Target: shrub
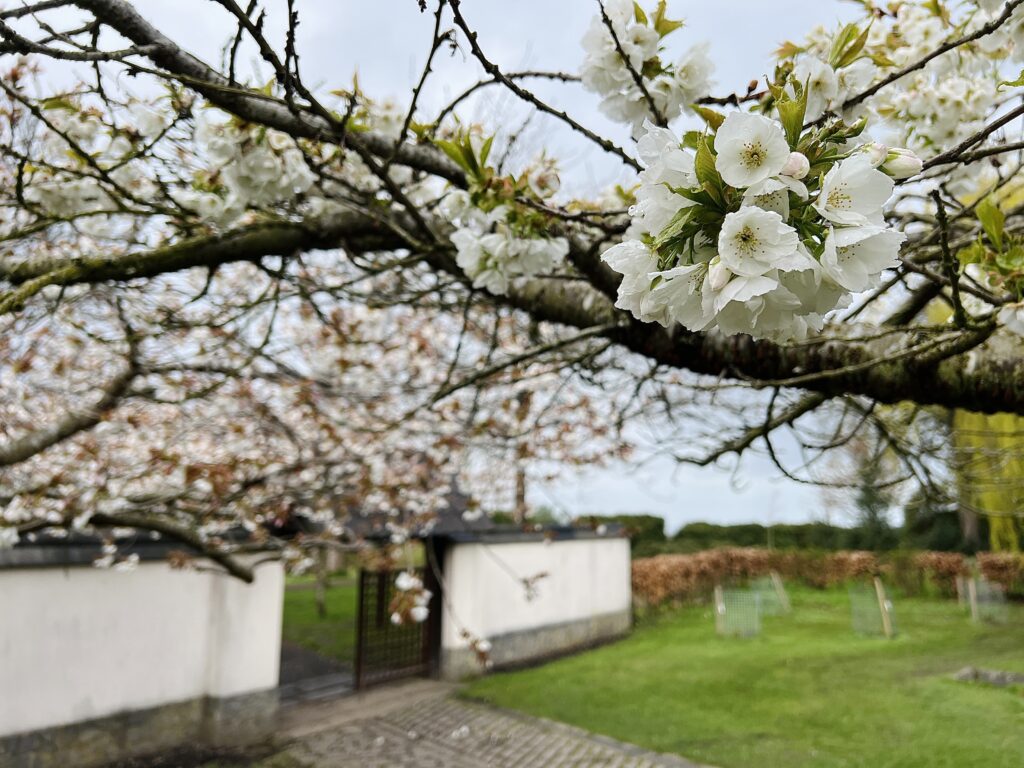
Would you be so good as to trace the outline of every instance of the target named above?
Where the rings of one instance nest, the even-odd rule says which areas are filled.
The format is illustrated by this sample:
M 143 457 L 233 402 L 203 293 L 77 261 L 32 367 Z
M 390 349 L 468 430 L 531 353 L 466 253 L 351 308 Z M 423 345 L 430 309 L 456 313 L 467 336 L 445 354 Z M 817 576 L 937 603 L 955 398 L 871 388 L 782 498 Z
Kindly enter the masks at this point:
M 914 557 L 914 562 L 919 571 L 926 575 L 932 584 L 936 586 L 941 593 L 948 596 L 956 594 L 956 577 L 969 575 L 970 570 L 965 557 L 961 553 L 925 551 L 917 553 Z
M 965 557 L 958 553 L 934 552 L 894 552 L 884 559 L 874 552 L 851 550 L 832 552 L 800 550 L 772 550 L 749 547 L 725 547 L 688 554 L 665 554 L 634 560 L 632 570 L 633 593 L 638 606 L 657 606 L 672 602 L 682 602 L 703 598 L 715 585 L 740 582 L 777 572 L 785 579 L 818 588 L 828 588 L 850 580 L 884 574 L 906 593 L 917 594 L 929 583 L 944 595 L 954 594 L 956 576 L 969 573 Z M 1024 561 L 1018 556 L 1011 564 L 1008 559 L 979 561 L 986 576 L 1002 583 L 1021 581 L 1024 576 Z
M 1002 585 L 1008 594 L 1024 594 L 1024 555 L 1017 553 L 979 553 L 977 557 L 978 566 L 981 573 L 988 580 Z
M 592 515 L 582 516 L 576 520 L 576 525 L 583 525 L 594 528 L 603 523 L 615 523 L 621 525 L 625 532 L 630 538 L 635 550 L 637 545 L 654 544 L 665 542 L 665 523 L 664 518 L 652 515 L 636 515 L 622 514 L 620 515 Z

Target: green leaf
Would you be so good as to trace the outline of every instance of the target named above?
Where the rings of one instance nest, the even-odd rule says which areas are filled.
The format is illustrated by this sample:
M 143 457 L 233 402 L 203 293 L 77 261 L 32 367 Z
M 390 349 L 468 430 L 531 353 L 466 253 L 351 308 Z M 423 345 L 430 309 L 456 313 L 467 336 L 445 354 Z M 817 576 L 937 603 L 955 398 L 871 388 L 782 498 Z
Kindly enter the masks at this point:
M 648 25 L 648 18 L 638 2 L 634 2 L 634 14 L 636 22 L 642 25 Z
M 654 19 L 654 28 L 660 37 L 664 37 L 674 31 L 684 26 L 683 20 L 672 20 L 667 18 L 666 13 L 667 0 L 659 0 Z
M 698 131 L 692 130 L 684 133 L 682 139 L 681 146 L 696 150 L 703 138 L 703 134 Z
M 895 63 L 888 56 L 881 52 L 876 51 L 870 53 L 869 56 L 870 60 L 877 66 L 882 67 L 894 67 Z
M 776 58 L 781 59 L 791 58 L 807 49 L 787 40 L 775 51 Z
M 690 189 L 673 187 L 671 191 L 699 205 L 709 209 L 714 209 L 717 204 L 715 199 L 710 196 L 703 188 Z
M 793 81 L 793 89 L 797 97 L 795 98 L 786 92 L 782 92 L 781 96 L 777 98 L 775 106 L 786 135 L 790 147 L 794 148 L 798 145 L 805 118 L 807 106 L 807 89 L 804 84 Z
M 704 136 L 698 146 L 695 158 L 695 172 L 699 185 L 716 201 L 718 208 L 724 205 L 722 192 L 724 183 L 716 168 L 715 161 L 715 156 L 711 149 L 707 136 Z
M 997 254 L 995 260 L 998 267 L 1005 272 L 1010 273 L 1018 273 L 1024 270 L 1024 249 L 1019 245 L 1014 245 L 1005 252 Z
M 842 54 L 835 68 L 841 68 L 853 63 L 859 56 L 867 41 L 870 30 L 870 24 L 868 24 L 858 38 L 853 41 Z
M 855 43 L 860 36 L 860 28 L 854 23 L 847 23 L 837 34 L 833 41 L 829 56 L 829 64 L 834 68 L 838 66 L 838 62 L 842 59 L 848 47 Z
M 983 263 L 986 259 L 989 250 L 979 241 L 976 241 L 969 246 L 963 248 L 957 253 L 957 257 L 962 265 L 970 264 Z
M 654 249 L 658 250 L 674 239 L 679 237 L 688 226 L 694 213 L 697 209 L 693 206 L 688 206 L 679 210 L 661 232 L 657 236 L 653 242 Z
M 1005 219 L 1005 215 L 991 197 L 987 197 L 977 205 L 976 214 L 989 240 L 997 250 L 1002 250 Z
M 1024 70 L 1022 70 L 1019 76 L 1015 80 L 1009 81 L 1002 81 L 999 83 L 998 90 L 1002 90 L 1003 86 L 1014 87 L 1019 87 L 1024 86 Z
M 40 103 L 41 108 L 45 110 L 61 110 L 73 112 L 78 110 L 75 104 L 65 97 L 53 97 L 42 100 Z
M 488 137 L 482 146 L 480 154 L 480 165 L 485 168 L 486 166 L 487 159 L 491 150 L 494 139 L 494 135 Z
M 647 79 L 653 79 L 666 71 L 659 58 L 656 56 L 643 62 L 641 69 L 641 75 Z
M 692 104 L 691 107 L 695 113 L 699 115 L 709 126 L 713 130 L 717 131 L 725 119 L 725 115 L 717 111 L 698 104 Z
M 435 140 L 435 144 L 458 165 L 466 171 L 471 171 L 466 162 L 461 145 L 451 140 Z

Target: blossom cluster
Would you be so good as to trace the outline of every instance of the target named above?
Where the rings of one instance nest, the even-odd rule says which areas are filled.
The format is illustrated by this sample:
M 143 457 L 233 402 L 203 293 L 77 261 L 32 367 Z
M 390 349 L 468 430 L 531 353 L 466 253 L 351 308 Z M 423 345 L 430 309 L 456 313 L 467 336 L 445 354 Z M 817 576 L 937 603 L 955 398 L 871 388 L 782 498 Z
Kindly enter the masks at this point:
M 468 132 L 451 140 L 437 141 L 438 145 L 463 167 L 471 181 L 469 190 L 452 190 L 440 201 L 440 214 L 455 227 L 450 239 L 456 250 L 456 263 L 473 282 L 474 287 L 484 289 L 495 295 L 506 295 L 514 280 L 549 273 L 563 261 L 569 250 L 567 238 L 550 235 L 548 217 L 542 212 L 545 203 L 559 190 L 559 177 L 553 165 L 542 157 L 517 176 L 500 176 L 486 164 L 493 139 L 482 140 L 476 133 Z
M 978 132 L 999 104 L 1004 60 L 1019 61 L 1024 57 L 1024 8 L 1016 8 L 1007 22 L 969 46 L 960 46 L 931 60 L 866 99 L 846 108 L 846 102 L 879 80 L 912 65 L 934 52 L 943 42 L 974 33 L 997 18 L 1005 8 L 1004 0 L 982 0 L 955 10 L 931 0 L 914 0 L 895 4 L 888 13 L 873 14 L 861 24 L 848 24 L 837 31 L 819 27 L 813 30 L 801 45 L 787 43 L 779 50 L 782 67 L 791 67 L 794 79 L 809 84 L 808 117 L 814 119 L 829 111 L 848 120 L 867 116 L 880 140 L 908 147 L 926 159 Z M 994 183 L 997 175 L 991 166 L 954 169 L 947 189 L 954 194 L 971 196 Z
M 239 218 L 249 207 L 263 207 L 288 201 L 311 188 L 317 178 L 307 163 L 305 156 L 292 137 L 275 130 L 246 124 L 234 119 L 216 120 L 208 112 L 200 118 L 195 134 L 197 146 L 208 167 L 198 176 L 195 186 L 177 192 L 177 202 L 213 223 L 228 224 Z
M 170 125 L 169 116 L 141 102 L 131 104 L 118 125 L 105 124 L 95 110 L 83 107 L 69 98 L 50 101 L 40 113 L 42 123 L 36 148 L 36 161 L 28 168 L 24 180 L 24 199 L 42 216 L 69 221 L 76 220 L 76 226 L 87 235 L 106 235 L 111 228 L 111 216 L 119 211 L 118 199 L 127 198 L 127 202 L 149 200 L 158 190 L 152 174 L 138 156 L 146 143 L 156 140 Z
M 457 228 L 450 238 L 457 251 L 456 259 L 459 266 L 473 281 L 474 287 L 484 289 L 495 295 L 504 295 L 515 278 L 532 276 L 551 272 L 564 258 L 568 251 L 568 243 L 564 237 L 546 238 L 523 237 L 519 235 L 509 218 L 509 207 L 499 206 L 486 213 L 471 205 L 468 194 L 460 190 L 449 193 L 444 202 L 444 214 Z
M 683 23 L 665 18 L 665 3 L 661 1 L 655 13 L 648 15 L 633 0 L 614 0 L 603 4 L 603 14 L 594 17 L 582 41 L 585 57 L 581 70 L 581 78 L 585 88 L 602 96 L 600 110 L 611 119 L 631 125 L 635 136 L 639 133 L 645 119 L 661 116 L 670 121 L 678 116 L 691 102 L 708 93 L 711 83 L 712 66 L 706 43 L 695 45 L 672 65 L 663 61 L 662 39 Z M 652 116 L 652 104 L 657 113 Z
M 602 259 L 623 276 L 616 304 L 641 320 L 669 326 L 675 322 L 694 332 L 717 328 L 726 334 L 743 334 L 780 341 L 803 338 L 821 330 L 827 313 L 848 303 L 852 295 L 876 285 L 883 270 L 896 266 L 903 235 L 885 225 L 882 211 L 894 188 L 893 177 L 919 172 L 921 164 L 906 150 L 893 151 L 877 145 L 856 143 L 861 127 L 847 128 L 840 123 L 803 132 L 806 93 L 793 100 L 780 90 L 776 93 L 778 111 L 786 124 L 766 115 L 735 111 L 725 116 L 708 113 L 711 134 L 689 134 L 685 145 L 669 130 L 648 125 L 638 147 L 644 166 L 626 240 L 606 250 Z
M 409 622 L 422 623 L 429 615 L 428 605 L 432 595 L 430 591 L 425 589 L 421 579 L 408 571 L 402 571 L 396 576 L 395 585 L 396 593 L 390 605 L 392 623 L 398 625 Z

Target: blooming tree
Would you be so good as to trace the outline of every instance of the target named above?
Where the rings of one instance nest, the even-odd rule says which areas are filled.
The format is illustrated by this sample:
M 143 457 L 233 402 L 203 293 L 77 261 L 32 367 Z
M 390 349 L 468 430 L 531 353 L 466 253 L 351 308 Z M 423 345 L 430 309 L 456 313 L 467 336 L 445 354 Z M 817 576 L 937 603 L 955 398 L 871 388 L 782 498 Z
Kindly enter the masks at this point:
M 773 446 L 775 432 L 791 430 L 801 449 L 815 455 L 871 429 L 903 459 L 907 477 L 934 486 L 927 456 L 942 453 L 928 427 L 938 408 L 1023 413 L 1024 247 L 1012 194 L 1021 159 L 1018 59 L 1024 59 L 1024 1 L 862 3 L 862 21 L 797 34 L 739 91 L 714 92 L 708 46 L 690 41 L 667 3 L 595 2 L 578 73 L 506 70 L 493 58 L 460 0 L 419 3 L 434 21 L 422 74 L 409 98 L 392 103 L 357 87 L 314 86 L 302 77 L 294 8 L 275 26 L 257 3 L 209 0 L 210 11 L 229 15 L 234 29 L 219 66 L 208 64 L 146 20 L 128 0 L 45 0 L 1 10 L 3 249 L 0 253 L 0 414 L 0 541 L 10 543 L 41 530 L 133 528 L 183 540 L 245 577 L 225 532 L 298 513 L 323 519 L 333 535 L 345 530 L 348 514 L 369 509 L 391 514 L 396 539 L 435 510 L 455 471 L 493 491 L 494 462 L 589 462 L 619 454 L 638 437 L 629 425 L 643 419 L 645 448 L 704 465 L 762 442 L 787 475 L 818 482 L 810 463 L 786 467 Z M 530 109 L 535 124 L 563 127 L 622 166 L 621 184 L 574 195 L 554 146 L 525 146 L 505 114 L 475 120 L 467 105 L 483 89 L 498 89 Z M 528 87 L 534 80 L 587 89 L 632 138 L 624 145 L 598 133 Z M 438 111 L 420 106 L 437 58 L 459 50 L 476 81 Z M 250 81 L 239 75 L 239 57 L 259 57 L 267 77 Z M 76 73 L 75 85 L 56 91 L 41 76 L 54 68 Z M 948 320 L 934 321 L 925 309 L 948 305 Z M 398 614 L 421 607 L 413 594 Z

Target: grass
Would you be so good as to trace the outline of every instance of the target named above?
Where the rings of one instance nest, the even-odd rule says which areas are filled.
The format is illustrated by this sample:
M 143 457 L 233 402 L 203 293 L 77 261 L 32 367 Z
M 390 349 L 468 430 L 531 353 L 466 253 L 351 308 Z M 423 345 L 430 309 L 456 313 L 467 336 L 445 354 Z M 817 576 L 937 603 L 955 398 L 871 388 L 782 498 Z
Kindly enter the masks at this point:
M 283 620 L 283 639 L 345 663 L 351 663 L 354 653 L 358 586 L 353 580 L 334 578 L 326 592 L 327 617 L 322 619 L 317 614 L 314 589 L 312 580 L 290 583 L 285 592 Z
M 953 602 L 921 599 L 896 601 L 895 612 L 900 635 L 892 641 L 853 635 L 845 592 L 794 591 L 792 616 L 765 619 L 762 635 L 749 640 L 717 638 L 709 610 L 689 607 L 643 627 L 621 642 L 532 669 L 482 678 L 465 691 L 468 696 L 567 723 L 662 752 L 672 752 L 723 768 L 756 766 L 796 768 L 1020 768 L 1024 763 L 1024 691 L 956 682 L 949 676 L 966 665 L 1024 672 L 1024 606 L 1012 606 L 1008 625 L 974 625 Z

